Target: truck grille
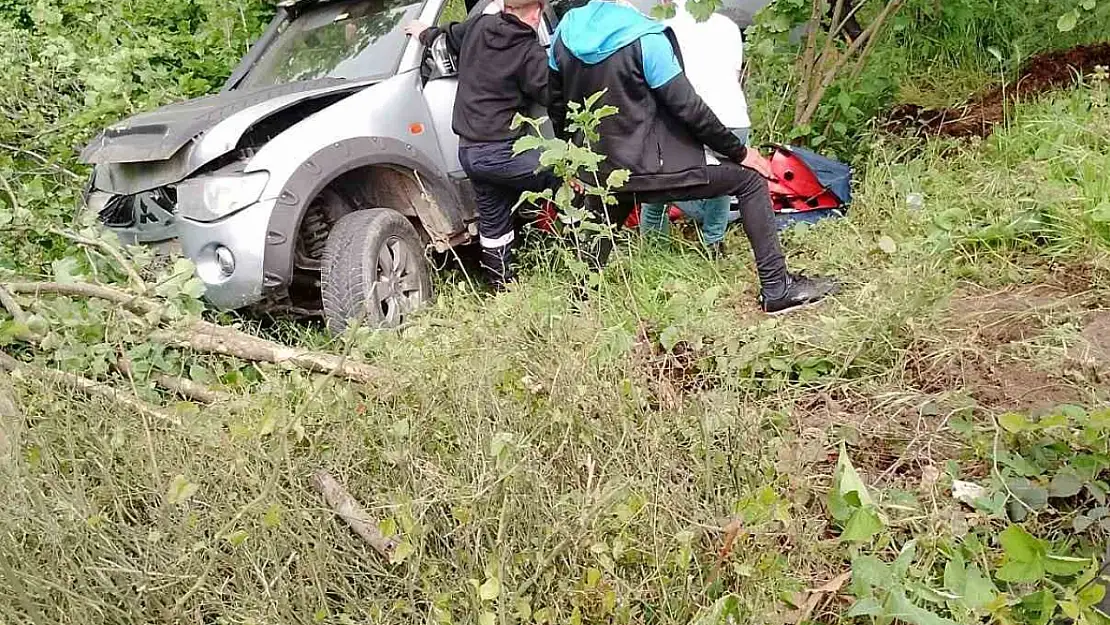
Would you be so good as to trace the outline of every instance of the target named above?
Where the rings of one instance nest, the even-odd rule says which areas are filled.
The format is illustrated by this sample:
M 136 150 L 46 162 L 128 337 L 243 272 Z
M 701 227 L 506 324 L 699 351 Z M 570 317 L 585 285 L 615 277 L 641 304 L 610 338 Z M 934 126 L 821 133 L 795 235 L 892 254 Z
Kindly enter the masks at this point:
M 123 195 L 113 196 L 99 213 L 99 219 L 109 228 L 129 228 L 137 225 L 141 226 L 150 223 L 158 223 L 158 218 L 148 209 L 156 207 L 171 214 L 175 212 L 177 203 L 176 190 L 172 187 L 164 187 L 132 195 Z

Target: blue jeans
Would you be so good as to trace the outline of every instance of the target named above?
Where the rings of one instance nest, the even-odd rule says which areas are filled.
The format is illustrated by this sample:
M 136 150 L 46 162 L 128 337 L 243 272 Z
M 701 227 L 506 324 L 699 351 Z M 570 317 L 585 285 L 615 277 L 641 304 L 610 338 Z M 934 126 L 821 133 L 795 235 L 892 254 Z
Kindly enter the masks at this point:
M 703 243 L 708 246 L 723 241 L 729 221 L 729 212 L 731 199 L 728 195 L 707 199 L 676 202 L 676 206 L 688 217 L 700 225 Z M 645 204 L 640 205 L 640 233 L 646 236 L 652 233 L 666 234 L 669 230 L 669 220 L 666 215 L 666 204 Z M 732 129 L 733 134 L 746 144 L 750 130 L 746 128 Z

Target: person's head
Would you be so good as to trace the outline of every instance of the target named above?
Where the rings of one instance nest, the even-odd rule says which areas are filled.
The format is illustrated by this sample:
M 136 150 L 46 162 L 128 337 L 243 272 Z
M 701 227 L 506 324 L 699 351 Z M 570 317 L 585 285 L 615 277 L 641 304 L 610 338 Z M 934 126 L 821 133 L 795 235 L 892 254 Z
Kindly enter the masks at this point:
M 516 17 L 533 28 L 537 28 L 540 22 L 543 8 L 543 0 L 504 0 L 504 11 Z

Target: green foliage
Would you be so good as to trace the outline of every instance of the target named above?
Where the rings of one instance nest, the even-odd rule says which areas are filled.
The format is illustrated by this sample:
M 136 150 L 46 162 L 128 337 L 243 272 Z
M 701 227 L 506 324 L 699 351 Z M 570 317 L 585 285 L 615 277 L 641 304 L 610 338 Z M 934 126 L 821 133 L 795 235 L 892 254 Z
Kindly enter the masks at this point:
M 128 115 L 180 99 L 204 95 L 219 87 L 252 39 L 260 33 L 273 8 L 260 0 L 213 0 L 105 2 L 90 0 L 34 0 L 0 5 L 0 145 L 0 172 L 5 184 L 0 187 L 0 223 L 28 226 L 31 213 L 42 223 L 54 225 L 71 222 L 80 198 L 85 169 L 75 164 L 78 149 L 104 127 Z M 0 241 L 0 266 L 28 268 L 46 265 L 65 256 L 67 247 L 47 233 L 35 233 L 23 238 L 7 237 Z

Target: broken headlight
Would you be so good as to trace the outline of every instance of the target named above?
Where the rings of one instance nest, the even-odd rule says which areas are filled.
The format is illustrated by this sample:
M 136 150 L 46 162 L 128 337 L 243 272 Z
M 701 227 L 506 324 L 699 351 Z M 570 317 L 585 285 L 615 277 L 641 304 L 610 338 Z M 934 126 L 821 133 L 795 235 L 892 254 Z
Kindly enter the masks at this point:
M 259 201 L 269 179 L 268 172 L 254 172 L 252 173 L 220 174 L 198 177 L 178 184 L 178 210 L 183 217 L 203 222 L 215 221 Z

